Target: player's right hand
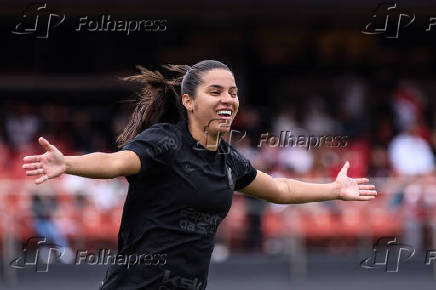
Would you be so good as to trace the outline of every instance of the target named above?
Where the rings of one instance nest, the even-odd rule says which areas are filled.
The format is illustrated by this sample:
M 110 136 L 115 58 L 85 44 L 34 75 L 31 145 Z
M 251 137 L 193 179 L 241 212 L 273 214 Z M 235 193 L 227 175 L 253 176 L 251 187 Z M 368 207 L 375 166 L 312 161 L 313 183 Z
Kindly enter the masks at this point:
M 55 146 L 50 144 L 47 140 L 42 137 L 38 139 L 40 145 L 47 151 L 43 155 L 25 156 L 23 159 L 24 163 L 22 167 L 26 170 L 26 175 L 29 176 L 39 176 L 35 181 L 36 184 L 40 184 L 49 179 L 55 178 L 61 175 L 65 172 L 66 168 L 65 160 L 64 156 Z

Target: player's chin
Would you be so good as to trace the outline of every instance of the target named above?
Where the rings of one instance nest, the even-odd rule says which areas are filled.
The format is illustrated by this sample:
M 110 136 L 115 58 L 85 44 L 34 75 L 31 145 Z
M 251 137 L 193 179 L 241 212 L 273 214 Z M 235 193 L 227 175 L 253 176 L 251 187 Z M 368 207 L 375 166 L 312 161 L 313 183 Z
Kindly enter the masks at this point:
M 227 120 L 222 122 L 221 122 L 217 124 L 216 128 L 217 132 L 222 133 L 220 134 L 228 133 L 230 131 L 231 125 L 231 120 Z
M 219 131 L 220 134 L 224 134 L 230 132 L 230 126 L 226 126 L 228 127 L 220 127 L 218 131 Z

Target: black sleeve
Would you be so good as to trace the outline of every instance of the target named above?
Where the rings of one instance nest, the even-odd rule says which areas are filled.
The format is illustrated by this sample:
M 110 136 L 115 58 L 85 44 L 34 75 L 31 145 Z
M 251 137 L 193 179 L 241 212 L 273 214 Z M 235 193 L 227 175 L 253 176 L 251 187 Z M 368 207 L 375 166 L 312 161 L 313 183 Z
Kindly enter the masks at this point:
M 175 130 L 172 126 L 172 124 L 164 123 L 158 123 L 138 134 L 119 150 L 129 150 L 135 152 L 141 160 L 141 168 L 140 172 L 143 173 L 150 169 L 156 162 L 166 164 L 170 163 L 174 153 L 174 152 L 180 149 L 180 142 L 175 134 Z
M 251 165 L 250 161 L 241 154 L 235 149 L 231 146 L 231 154 L 233 167 L 232 169 L 236 175 L 236 179 L 235 186 L 234 190 L 239 190 L 245 187 L 251 183 L 255 178 L 257 174 L 257 170 Z

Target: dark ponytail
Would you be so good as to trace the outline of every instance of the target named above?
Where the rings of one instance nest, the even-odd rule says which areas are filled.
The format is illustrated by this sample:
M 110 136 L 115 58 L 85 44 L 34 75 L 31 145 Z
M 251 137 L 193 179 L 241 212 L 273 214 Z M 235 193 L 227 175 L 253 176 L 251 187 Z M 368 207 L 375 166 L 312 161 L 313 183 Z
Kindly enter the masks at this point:
M 168 72 L 170 77 L 166 78 L 160 71 L 151 71 L 141 66 L 135 66 L 140 70 L 139 74 L 123 78 L 123 80 L 135 83 L 141 86 L 138 93 L 138 100 L 133 112 L 126 127 L 116 140 L 119 149 L 126 145 L 128 141 L 144 130 L 156 123 L 164 122 L 173 123 L 187 119 L 187 112 L 181 101 L 181 95 L 186 94 L 195 99 L 195 93 L 198 86 L 201 82 L 201 74 L 212 69 L 225 69 L 231 71 L 226 65 L 218 61 L 210 60 L 205 60 L 196 64 L 191 67 L 187 65 L 162 65 Z
M 145 129 L 156 123 L 163 122 L 174 123 L 186 118 L 186 112 L 182 104 L 177 90 L 180 86 L 182 79 L 186 72 L 191 67 L 183 65 L 170 65 L 162 66 L 169 71 L 179 75 L 168 80 L 158 71 L 151 71 L 139 65 L 135 66 L 140 70 L 139 74 L 123 78 L 123 80 L 135 83 L 141 86 L 137 94 L 138 100 L 133 112 L 126 127 L 123 131 L 117 138 L 118 148 L 122 148 L 127 142 Z

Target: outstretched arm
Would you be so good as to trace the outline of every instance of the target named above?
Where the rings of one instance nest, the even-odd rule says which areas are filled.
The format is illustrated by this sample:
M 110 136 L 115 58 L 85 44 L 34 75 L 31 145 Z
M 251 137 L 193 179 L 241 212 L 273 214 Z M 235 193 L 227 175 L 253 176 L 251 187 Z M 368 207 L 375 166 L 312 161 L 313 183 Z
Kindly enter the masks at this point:
M 132 151 L 120 151 L 112 153 L 108 153 L 96 152 L 80 156 L 64 156 L 55 146 L 50 144 L 46 139 L 40 137 L 38 141 L 46 152 L 42 155 L 26 156 L 23 158 L 24 163 L 22 167 L 27 170 L 25 175 L 38 177 L 35 181 L 36 184 L 40 184 L 49 179 L 58 177 L 64 173 L 90 178 L 101 179 L 107 179 L 139 173 L 141 164 L 138 156 Z
M 281 204 L 300 203 L 322 201 L 332 200 L 361 201 L 367 201 L 375 198 L 377 194 L 374 185 L 364 184 L 370 181 L 365 178 L 352 179 L 347 176 L 347 171 L 349 167 L 349 162 L 347 161 L 339 173 L 335 181 L 327 184 L 320 184 L 308 183 L 296 180 L 284 178 L 274 178 L 258 170 L 256 177 L 251 183 L 240 191 L 247 194 L 275 203 Z

